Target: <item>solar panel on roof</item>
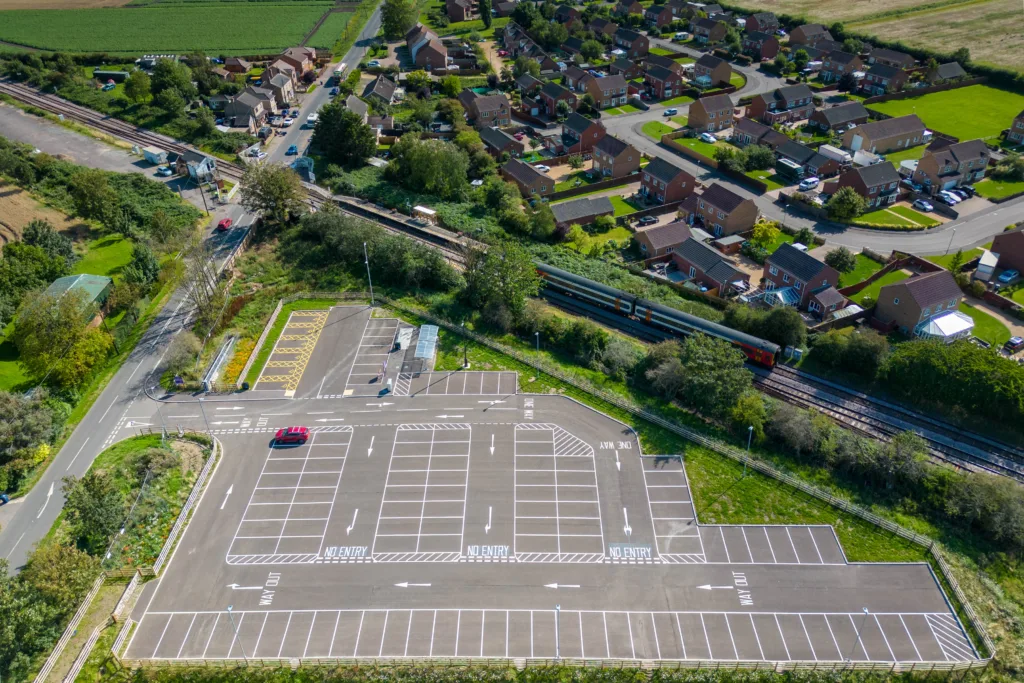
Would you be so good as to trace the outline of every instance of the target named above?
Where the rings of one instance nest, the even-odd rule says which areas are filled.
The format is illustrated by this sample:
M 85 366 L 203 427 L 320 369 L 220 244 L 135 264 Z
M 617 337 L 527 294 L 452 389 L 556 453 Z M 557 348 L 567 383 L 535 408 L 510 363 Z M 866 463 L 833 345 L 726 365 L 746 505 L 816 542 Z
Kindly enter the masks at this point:
M 418 339 L 414 357 L 424 359 L 431 359 L 435 356 L 438 331 L 438 327 L 434 325 L 424 325 L 420 327 Z

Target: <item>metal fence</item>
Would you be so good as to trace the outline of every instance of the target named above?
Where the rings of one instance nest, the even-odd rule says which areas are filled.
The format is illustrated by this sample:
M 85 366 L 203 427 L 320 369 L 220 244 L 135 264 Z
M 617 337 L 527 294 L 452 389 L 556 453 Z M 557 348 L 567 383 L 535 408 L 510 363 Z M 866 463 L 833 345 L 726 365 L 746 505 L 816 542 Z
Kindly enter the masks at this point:
M 96 626 L 91 633 L 72 666 L 62 680 L 62 683 L 72 683 L 77 677 L 87 660 L 101 633 L 107 624 L 103 623 Z
M 158 557 L 153 566 L 153 570 L 155 574 L 159 573 L 189 515 L 194 504 L 204 486 L 205 481 L 214 464 L 218 458 L 220 447 L 220 440 L 214 439 L 210 454 L 191 491 Z
M 127 585 L 122 595 L 111 614 L 111 617 L 115 622 L 120 621 L 121 614 L 127 606 L 135 590 L 139 584 L 142 578 L 142 573 L 136 570 L 131 580 Z
M 77 631 L 79 625 L 95 597 L 104 583 L 105 575 L 102 571 L 95 581 L 92 587 L 85 597 L 49 656 L 34 679 L 34 683 L 43 683 L 47 678 L 66 648 L 68 643 Z

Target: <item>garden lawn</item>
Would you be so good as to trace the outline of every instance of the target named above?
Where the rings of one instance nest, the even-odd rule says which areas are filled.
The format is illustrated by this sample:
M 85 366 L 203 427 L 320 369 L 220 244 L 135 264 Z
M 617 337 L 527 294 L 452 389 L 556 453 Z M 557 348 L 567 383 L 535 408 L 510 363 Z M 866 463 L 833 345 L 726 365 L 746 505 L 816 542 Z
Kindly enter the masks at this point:
M 873 260 L 862 254 L 856 254 L 856 266 L 851 272 L 840 274 L 839 284 L 841 287 L 855 284 L 860 282 L 882 269 L 883 265 Z
M 879 294 L 880 289 L 884 286 L 905 280 L 911 276 L 902 270 L 895 270 L 886 274 L 856 294 L 850 296 L 851 300 L 859 304 L 865 296 L 870 296 L 873 301 L 876 301 Z
M 745 86 L 747 81 L 745 76 L 741 73 L 736 71 L 732 71 L 730 78 L 730 85 L 732 85 L 739 89 Z
M 917 229 L 925 227 L 916 224 L 916 221 L 911 220 L 906 217 L 892 211 L 891 208 L 882 208 L 867 212 L 850 222 L 855 225 L 876 226 L 881 226 L 897 228 Z
M 627 105 L 622 105 L 619 109 L 620 113 L 635 113 L 641 111 L 640 109 L 635 106 L 630 104 L 625 104 Z
M 1024 193 L 1024 181 L 1017 181 L 1001 180 L 992 178 L 988 178 L 975 184 L 977 194 L 988 199 L 1000 199 L 1020 193 Z
M 638 208 L 622 197 L 618 196 L 613 196 L 609 198 L 614 208 L 614 217 L 618 218 L 618 217 L 639 211 Z
M 952 252 L 948 254 L 931 256 L 924 257 L 929 261 L 948 269 L 957 252 Z M 982 255 L 983 249 L 990 249 L 993 243 L 989 242 L 981 248 L 976 248 L 963 251 L 963 261 L 966 263 Z
M 671 120 L 678 124 L 682 127 L 686 127 L 688 124 L 688 117 L 684 115 L 679 115 L 677 116 L 671 117 Z
M 132 241 L 117 234 L 111 234 L 90 241 L 85 245 L 86 251 L 75 265 L 73 270 L 73 274 L 88 274 L 112 277 L 119 275 L 125 266 L 132 260 Z
M 621 242 L 630 240 L 633 234 L 630 230 L 617 224 L 616 226 L 604 232 L 596 233 L 590 235 L 591 239 L 596 243 L 617 242 Z
M 667 108 L 691 103 L 694 101 L 693 98 L 686 96 L 679 96 L 674 98 L 667 100 L 662 101 L 661 104 Z
M 766 192 L 782 188 L 789 184 L 783 177 L 775 173 L 771 170 L 757 170 L 746 172 L 745 175 L 751 178 L 766 183 Z
M 920 145 L 885 154 L 886 161 L 891 162 L 894 166 L 899 167 L 900 162 L 907 160 L 920 160 L 923 156 L 923 154 L 927 147 L 926 145 Z
M 282 4 L 267 3 L 235 3 L 155 5 L 151 7 L 53 10 L 13 10 L 0 12 L 0 39 L 33 47 L 71 52 L 146 53 L 181 53 L 198 49 L 212 55 L 227 52 L 247 52 L 253 54 L 269 54 L 300 43 L 305 34 L 331 5 L 327 3 L 290 2 Z
M 674 57 L 676 55 L 682 54 L 679 52 L 660 47 L 654 47 L 649 49 L 649 53 L 654 55 Z
M 18 363 L 19 353 L 13 341 L 4 338 L 0 338 L 0 358 L 0 391 L 10 391 L 26 382 L 29 378 L 24 372 L 22 366 Z
M 769 254 L 773 253 L 784 244 L 791 244 L 795 242 L 795 236 L 780 231 L 778 236 L 772 243 L 767 246 L 767 250 Z
M 983 85 L 972 86 L 869 105 L 869 109 L 893 116 L 901 116 L 916 113 L 930 129 L 958 137 L 962 140 L 969 140 L 978 138 L 994 140 L 1024 108 L 1024 95 Z
M 330 14 L 321 26 L 305 44 L 309 47 L 329 49 L 332 48 L 341 35 L 353 15 L 351 12 L 339 12 Z
M 643 125 L 642 130 L 644 134 L 660 142 L 662 136 L 668 133 L 674 132 L 675 129 L 660 121 L 649 121 Z
M 1011 335 L 1009 329 L 999 320 L 982 309 L 965 301 L 960 304 L 959 310 L 974 319 L 975 325 L 972 334 L 998 348 L 1007 342 Z
M 574 188 L 583 185 L 588 185 L 596 182 L 600 179 L 598 174 L 593 174 L 588 178 L 586 170 L 579 170 L 572 173 L 563 181 L 556 183 L 555 188 L 556 192 Z
M 889 210 L 903 217 L 920 225 L 931 227 L 937 226 L 941 222 L 932 217 L 917 211 L 908 207 L 896 205 L 889 207 Z
M 695 137 L 696 138 L 680 138 L 675 141 L 680 144 L 693 150 L 709 159 L 714 160 L 714 156 L 716 145 L 707 143 Z

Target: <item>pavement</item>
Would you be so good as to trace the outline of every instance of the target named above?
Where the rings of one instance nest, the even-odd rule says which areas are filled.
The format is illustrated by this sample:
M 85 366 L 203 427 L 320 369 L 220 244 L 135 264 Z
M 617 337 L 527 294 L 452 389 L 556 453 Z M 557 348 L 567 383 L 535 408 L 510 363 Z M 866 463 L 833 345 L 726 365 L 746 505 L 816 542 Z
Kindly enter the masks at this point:
M 518 394 L 514 373 L 473 371 L 403 373 L 407 353 L 393 344 L 404 323 L 359 306 L 338 306 L 317 323 L 316 342 L 299 367 L 295 393 L 277 386 L 237 395 L 140 400 L 130 409 L 136 424 L 117 423 L 107 439 L 122 439 L 144 425 L 209 429 L 223 444 L 223 454 L 161 579 L 148 584 L 131 617 L 139 624 L 126 648 L 129 660 L 315 659 L 432 657 L 565 658 L 651 660 L 951 662 L 977 657 L 927 563 L 889 564 L 849 563 L 831 526 L 699 525 L 681 457 L 645 455 L 631 428 L 564 396 Z M 311 427 L 307 444 L 274 447 L 273 431 L 295 424 Z M 377 354 L 386 354 L 393 391 L 380 392 Z

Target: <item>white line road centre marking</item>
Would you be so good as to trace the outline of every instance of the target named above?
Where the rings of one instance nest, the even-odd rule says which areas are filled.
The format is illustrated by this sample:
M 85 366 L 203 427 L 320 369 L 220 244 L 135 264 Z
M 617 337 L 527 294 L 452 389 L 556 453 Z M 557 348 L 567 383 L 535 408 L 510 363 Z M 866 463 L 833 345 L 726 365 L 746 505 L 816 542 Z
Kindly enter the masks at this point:
M 402 582 L 394 584 L 397 587 L 405 588 L 412 587 L 430 587 L 432 583 L 416 583 Z
M 67 465 L 66 471 L 68 471 L 79 455 L 87 444 L 90 438 L 87 438 L 79 450 L 72 459 L 68 466 Z
M 313 412 L 307 413 L 310 415 L 327 415 L 332 414 L 335 412 L 333 411 L 325 411 L 321 412 Z
M 354 528 L 358 514 L 358 508 L 356 508 L 354 512 L 353 518 L 351 524 L 347 527 L 346 531 L 346 535 L 349 535 L 352 529 Z
M 338 421 L 343 421 L 346 419 L 344 418 L 321 418 L 314 420 L 317 422 L 322 422 L 324 423 Z
M 621 471 L 621 463 L 620 463 L 618 450 L 615 450 L 615 452 L 616 466 L 618 471 Z
M 224 499 L 219 509 L 222 510 L 224 509 L 229 497 L 233 491 L 233 485 L 230 485 L 228 490 L 226 491 Z
M 5 558 L 6 559 L 10 558 L 10 557 L 27 532 L 23 532 L 22 534 L 16 542 L 12 547 L 8 554 Z
M 231 588 L 233 590 L 263 590 L 264 586 L 241 586 L 236 583 L 232 583 L 234 584 L 229 584 L 225 587 Z
M 550 588 L 554 589 L 563 588 L 578 588 L 582 587 L 578 584 L 566 584 L 553 583 L 549 584 L 545 584 L 544 588 Z
M 100 418 L 99 423 L 100 421 L 101 423 L 115 403 L 118 397 L 116 396 L 115 395 L 114 399 L 108 408 L 103 414 Z
M 707 584 L 698 586 L 699 589 L 707 590 L 726 589 L 732 590 L 735 587 L 731 585 L 725 586 L 718 586 Z
M 237 410 L 244 410 L 244 407 L 236 406 L 232 406 L 234 407 L 217 407 L 216 409 L 217 411 L 230 410 L 232 411 Z

